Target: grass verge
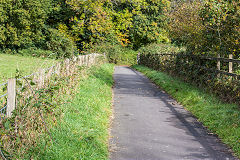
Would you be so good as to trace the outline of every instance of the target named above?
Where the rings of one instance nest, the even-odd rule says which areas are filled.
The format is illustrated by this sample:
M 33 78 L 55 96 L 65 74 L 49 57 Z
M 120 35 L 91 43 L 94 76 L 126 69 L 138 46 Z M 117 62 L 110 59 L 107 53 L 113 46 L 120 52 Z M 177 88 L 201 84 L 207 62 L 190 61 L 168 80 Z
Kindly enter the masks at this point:
M 209 130 L 218 135 L 221 140 L 226 144 L 230 146 L 235 153 L 236 157 L 237 155 L 240 159 L 240 107 L 235 104 L 229 104 L 221 102 L 220 99 L 215 96 L 205 92 L 205 91 L 190 84 L 184 82 L 177 78 L 172 77 L 165 73 L 153 70 L 143 66 L 138 65 L 134 65 L 133 68 L 141 72 L 153 81 L 164 90 L 168 93 L 180 103 L 188 110 L 200 120 L 205 126 L 209 128 Z
M 69 103 L 60 107 L 63 112 L 63 114 L 60 121 L 58 125 L 51 130 L 52 137 L 56 140 L 52 145 L 47 148 L 45 148 L 44 144 L 40 144 L 38 150 L 34 149 L 38 156 L 37 160 L 38 159 L 56 159 L 61 160 L 70 159 L 93 160 L 108 160 L 108 129 L 110 124 L 109 117 L 111 114 L 112 89 L 113 81 L 112 77 L 113 71 L 114 66 L 110 64 L 104 64 L 99 67 L 93 67 L 87 71 L 87 77 L 81 79 L 79 83 L 78 89 L 78 93 L 74 96 L 73 100 L 69 99 Z

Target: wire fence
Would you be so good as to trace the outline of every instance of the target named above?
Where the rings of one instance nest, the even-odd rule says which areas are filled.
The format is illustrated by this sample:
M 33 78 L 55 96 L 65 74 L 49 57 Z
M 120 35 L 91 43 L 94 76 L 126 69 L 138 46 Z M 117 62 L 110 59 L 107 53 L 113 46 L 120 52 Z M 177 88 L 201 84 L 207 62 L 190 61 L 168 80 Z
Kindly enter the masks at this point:
M 140 55 L 140 64 L 156 70 L 159 70 L 181 78 L 183 80 L 187 82 L 194 83 L 194 85 L 204 88 L 216 95 L 223 101 L 227 102 L 240 104 L 240 60 L 233 57 L 229 54 L 229 58 L 208 57 L 197 55 L 181 53 L 175 54 L 176 53 L 163 54 L 144 53 Z
M 0 102 L 2 105 L 0 107 L 0 120 L 1 122 L 2 118 L 4 118 L 6 114 L 6 108 L 7 108 L 6 104 L 6 100 L 5 100 L 8 94 L 9 93 L 5 93 L 3 92 L 1 96 L 0 94 Z M 1 84 L 0 85 L 1 88 L 5 88 L 7 86 L 8 82 Z
M 0 119 L 1 121 L 3 117 L 4 118 L 6 114 L 6 110 L 7 106 L 5 105 L 4 107 L 0 109 L 0 113 L 1 117 L 0 115 Z
M 36 83 L 38 88 L 40 88 L 44 85 L 44 81 L 54 75 L 59 75 L 60 71 L 63 66 L 65 67 L 67 72 L 66 74 L 69 75 L 71 74 L 71 70 L 70 68 L 71 62 L 73 65 L 73 63 L 80 66 L 83 65 L 89 66 L 94 63 L 95 59 L 96 58 L 101 55 L 97 54 L 91 54 L 89 55 L 84 55 L 76 57 L 74 57 L 71 59 L 67 59 L 52 66 L 44 69 L 39 69 L 39 71 L 23 77 L 16 79 L 14 79 L 15 81 L 14 89 L 12 91 L 14 90 L 14 93 L 9 95 L 10 91 L 11 92 L 9 89 L 13 85 L 9 86 L 9 85 L 11 81 L 6 82 L 2 84 L 0 84 L 0 90 L 3 90 L 4 87 L 6 91 L 6 93 L 2 93 L 0 92 L 0 102 L 0 121 L 5 118 L 8 117 L 8 111 L 9 107 L 13 105 L 14 106 L 11 110 L 10 112 L 15 109 L 15 104 L 9 104 L 10 99 L 16 99 L 16 95 L 12 96 L 14 94 L 21 92 L 22 89 L 28 85 L 25 80 L 29 78 L 33 78 Z M 16 88 L 15 89 L 16 83 L 21 84 L 21 85 Z M 12 103 L 16 103 L 15 101 Z
M 175 61 L 184 60 L 186 64 L 187 63 L 193 65 L 191 62 L 195 62 L 194 65 L 199 68 L 213 72 L 217 72 L 217 73 L 225 75 L 234 77 L 238 77 L 240 80 L 240 76 L 238 73 L 234 73 L 234 70 L 239 71 L 240 66 L 235 64 L 240 64 L 240 60 L 231 58 L 215 57 L 204 56 L 188 54 L 178 53 L 180 54 L 174 53 L 153 53 L 149 54 L 141 54 L 141 55 L 137 57 L 140 64 L 141 58 L 142 60 L 142 61 L 147 58 L 154 58 L 157 62 L 161 60 L 158 58 L 164 57 L 168 57 L 164 59 L 166 60 L 164 61 L 171 60 L 177 60 Z M 203 62 L 207 63 L 205 62 L 216 63 L 216 67 L 215 65 L 214 68 L 208 66 L 204 66 L 204 64 Z

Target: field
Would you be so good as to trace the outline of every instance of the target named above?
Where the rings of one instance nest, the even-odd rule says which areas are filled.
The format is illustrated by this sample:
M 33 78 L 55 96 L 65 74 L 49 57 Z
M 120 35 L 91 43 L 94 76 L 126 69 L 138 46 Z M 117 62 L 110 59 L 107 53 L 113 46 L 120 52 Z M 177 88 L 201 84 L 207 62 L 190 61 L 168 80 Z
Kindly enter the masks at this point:
M 46 59 L 30 57 L 26 57 L 18 55 L 14 55 L 0 54 L 0 84 L 7 81 L 8 78 L 13 77 L 15 76 L 17 68 L 20 71 L 23 76 L 34 72 L 37 71 L 38 68 L 44 68 L 48 67 L 52 65 L 56 62 L 56 60 L 50 59 Z

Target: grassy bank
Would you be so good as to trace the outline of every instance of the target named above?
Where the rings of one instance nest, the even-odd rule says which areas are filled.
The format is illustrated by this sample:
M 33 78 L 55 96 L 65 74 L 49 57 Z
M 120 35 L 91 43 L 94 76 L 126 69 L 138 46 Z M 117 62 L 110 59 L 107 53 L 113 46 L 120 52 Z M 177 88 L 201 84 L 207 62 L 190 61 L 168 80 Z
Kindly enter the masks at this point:
M 0 84 L 6 81 L 7 78 L 12 77 L 15 75 L 17 69 L 21 71 L 23 75 L 26 75 L 34 72 L 39 68 L 45 68 L 50 66 L 54 64 L 56 61 L 52 59 L 47 59 L 30 57 L 18 55 L 12 55 L 4 54 L 0 54 Z
M 38 149 L 34 148 L 35 152 L 38 157 L 37 159 L 70 159 L 93 160 L 103 160 L 108 159 L 108 139 L 109 117 L 111 114 L 112 88 L 113 82 L 112 75 L 114 66 L 110 64 L 105 64 L 100 67 L 93 67 L 86 72 L 86 77 L 81 78 L 78 88 L 78 93 L 74 96 L 73 100 L 69 100 L 68 99 L 69 103 L 60 107 L 63 112 L 63 114 L 60 121 L 58 125 L 51 130 L 52 136 L 55 141 L 52 145 L 45 149 L 44 144 L 40 145 Z
M 205 92 L 203 90 L 193 86 L 193 85 L 186 83 L 177 78 L 174 78 L 165 73 L 153 70 L 143 66 L 134 65 L 133 68 L 143 73 L 174 98 L 180 103 L 188 110 L 194 114 L 200 121 L 214 133 L 217 134 L 222 141 L 231 147 L 237 156 L 240 157 L 240 106 L 233 104 L 227 104 L 222 102 L 215 96 Z

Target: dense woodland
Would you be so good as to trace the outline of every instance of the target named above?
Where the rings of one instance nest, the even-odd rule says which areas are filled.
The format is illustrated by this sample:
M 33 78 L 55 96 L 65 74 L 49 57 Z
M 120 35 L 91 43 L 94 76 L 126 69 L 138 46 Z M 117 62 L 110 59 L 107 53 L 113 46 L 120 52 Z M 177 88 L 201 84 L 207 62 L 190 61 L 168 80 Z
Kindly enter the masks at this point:
M 240 25 L 240 2 L 237 0 L 208 0 L 202 1 L 198 0 L 192 1 L 176 0 L 172 1 L 164 0 L 98 0 L 99 1 L 91 0 L 85 1 L 79 0 L 4 0 L 0 2 L 0 10 L 1 14 L 0 23 L 0 48 L 4 53 L 29 55 L 59 58 L 81 53 L 98 45 L 102 46 L 103 42 L 107 46 L 112 45 L 116 45 L 136 50 L 145 45 L 152 43 L 172 43 L 186 47 L 188 51 L 204 54 L 208 53 L 213 54 L 220 53 L 224 55 L 231 53 L 237 55 L 240 50 L 239 43 Z
M 164 28 L 166 25 L 166 17 L 164 13 L 170 5 L 169 1 L 165 0 L 156 1 L 150 0 L 141 0 L 133 1 L 119 0 L 115 1 L 107 0 L 100 0 L 96 1 L 90 0 L 86 1 L 78 0 L 8 0 L 0 1 L 1 23 L 0 37 L 1 49 L 5 52 L 13 53 L 18 52 L 31 54 L 31 51 L 37 54 L 46 56 L 51 53 L 45 51 L 50 51 L 56 53 L 55 57 L 66 57 L 90 48 L 97 43 L 104 42 L 117 43 L 121 45 L 136 48 L 144 44 L 156 41 L 161 42 L 168 42 L 167 32 Z

